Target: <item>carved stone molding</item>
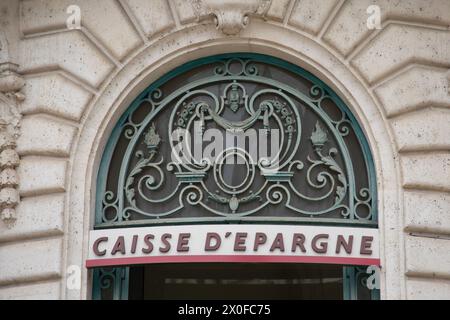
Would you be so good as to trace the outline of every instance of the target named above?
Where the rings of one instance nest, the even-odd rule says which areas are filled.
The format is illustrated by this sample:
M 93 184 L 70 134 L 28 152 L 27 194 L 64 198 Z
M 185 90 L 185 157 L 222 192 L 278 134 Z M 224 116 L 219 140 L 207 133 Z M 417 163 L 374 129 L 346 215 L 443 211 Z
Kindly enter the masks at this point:
M 227 35 L 235 35 L 239 34 L 241 30 L 247 26 L 249 22 L 249 16 L 257 16 L 264 17 L 270 6 L 272 0 L 195 0 L 191 0 L 191 4 L 197 17 L 199 18 L 206 15 L 214 15 L 217 28 Z
M 18 190 L 19 180 L 16 170 L 19 165 L 19 156 L 16 150 L 16 142 L 20 132 L 20 125 L 21 115 L 18 109 L 18 104 L 26 98 L 20 91 L 25 83 L 23 78 L 17 73 L 18 65 L 8 62 L 0 63 L 0 217 L 10 228 L 16 219 L 16 213 L 15 209 L 21 199 Z

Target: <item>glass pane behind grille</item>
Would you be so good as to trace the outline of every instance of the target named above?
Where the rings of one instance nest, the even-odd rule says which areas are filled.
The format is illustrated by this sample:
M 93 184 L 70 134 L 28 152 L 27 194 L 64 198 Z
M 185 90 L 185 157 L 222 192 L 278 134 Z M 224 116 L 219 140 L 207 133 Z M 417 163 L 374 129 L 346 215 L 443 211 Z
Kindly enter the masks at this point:
M 234 264 L 186 264 L 180 265 L 172 264 L 150 265 L 139 267 L 132 267 L 130 271 L 130 299 L 259 299 L 330 299 L 339 300 L 343 299 L 342 266 L 336 265 L 282 264 Z

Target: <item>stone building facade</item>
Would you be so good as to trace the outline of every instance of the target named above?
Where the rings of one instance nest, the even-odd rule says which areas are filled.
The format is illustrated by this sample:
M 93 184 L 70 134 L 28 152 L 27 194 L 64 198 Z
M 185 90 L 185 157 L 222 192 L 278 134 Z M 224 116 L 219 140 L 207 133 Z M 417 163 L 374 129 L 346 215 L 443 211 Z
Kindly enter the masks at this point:
M 273 56 L 299 66 L 317 76 L 337 93 L 350 108 L 364 130 L 373 154 L 377 183 L 381 257 L 381 299 L 450 299 L 450 0 L 282 0 L 224 1 L 202 0 L 0 0 L 0 299 L 90 299 L 92 275 L 84 266 L 87 255 L 88 232 L 92 229 L 97 174 L 102 153 L 115 124 L 134 98 L 150 84 L 171 70 L 191 60 L 222 53 L 247 52 Z M 381 25 L 377 28 L 368 28 L 368 7 L 372 5 L 380 7 Z

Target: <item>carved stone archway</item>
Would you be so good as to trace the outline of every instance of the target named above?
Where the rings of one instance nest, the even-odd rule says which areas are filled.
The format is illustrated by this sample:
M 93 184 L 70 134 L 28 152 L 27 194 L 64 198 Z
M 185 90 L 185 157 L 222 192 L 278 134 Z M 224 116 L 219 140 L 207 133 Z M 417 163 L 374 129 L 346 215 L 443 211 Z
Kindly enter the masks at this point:
M 365 132 L 373 152 L 378 181 L 381 240 L 382 278 L 381 298 L 395 298 L 401 295 L 402 275 L 398 242 L 401 232 L 398 219 L 398 208 L 393 204 L 398 203 L 399 182 L 397 169 L 392 161 L 394 153 L 388 127 L 380 110 L 366 87 L 348 67 L 326 49 L 310 39 L 293 33 L 285 28 L 257 21 L 253 21 L 246 29 L 242 30 L 239 38 L 226 37 L 221 33 L 198 25 L 187 30 L 172 33 L 151 47 L 145 49 L 133 59 L 116 75 L 110 79 L 108 84 L 97 99 L 91 104 L 82 123 L 79 138 L 73 150 L 73 160 L 70 167 L 70 186 L 68 191 L 69 239 L 66 265 L 84 265 L 88 232 L 92 225 L 94 216 L 94 201 L 96 186 L 96 177 L 102 152 L 114 125 L 127 106 L 135 96 L 152 82 L 177 66 L 194 59 L 215 54 L 231 52 L 255 52 L 275 56 L 300 66 L 318 76 L 340 95 L 351 108 Z M 85 284 L 80 291 L 67 290 L 67 298 L 89 298 L 90 286 Z M 89 283 L 87 271 L 83 275 L 83 283 Z M 159 54 L 164 47 L 164 54 Z

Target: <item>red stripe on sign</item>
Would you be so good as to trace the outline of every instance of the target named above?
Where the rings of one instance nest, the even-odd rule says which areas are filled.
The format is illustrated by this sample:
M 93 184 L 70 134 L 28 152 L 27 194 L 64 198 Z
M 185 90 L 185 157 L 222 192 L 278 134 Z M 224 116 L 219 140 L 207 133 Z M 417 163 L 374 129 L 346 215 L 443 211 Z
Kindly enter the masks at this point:
M 190 263 L 223 262 L 248 263 L 314 263 L 331 264 L 354 265 L 380 265 L 380 259 L 368 258 L 340 257 L 305 256 L 256 255 L 193 255 L 187 256 L 157 256 L 135 257 L 112 258 L 98 259 L 90 259 L 86 261 L 86 267 L 88 268 L 110 266 L 132 265 L 143 264 L 166 263 Z

